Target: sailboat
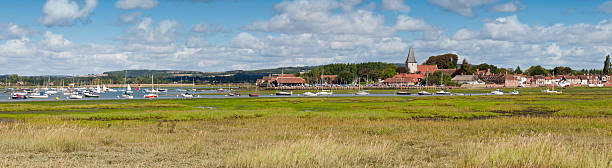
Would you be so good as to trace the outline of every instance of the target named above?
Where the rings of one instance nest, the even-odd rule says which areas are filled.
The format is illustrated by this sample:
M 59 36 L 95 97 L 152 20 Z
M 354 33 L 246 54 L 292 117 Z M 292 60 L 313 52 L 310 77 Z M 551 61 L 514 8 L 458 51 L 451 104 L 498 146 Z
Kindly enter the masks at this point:
M 153 92 L 150 93 L 145 95 L 144 94 L 144 98 L 150 99 L 157 98 L 158 98 L 158 95 L 153 93 Z M 153 81 L 154 79 L 152 74 L 152 81 L 151 88 L 152 86 L 151 91 L 156 91 L 153 87 L 154 85 L 154 81 Z M 159 91 L 156 92 L 159 93 Z
M 127 84 L 126 90 L 125 94 L 126 93 L 130 94 L 133 93 L 132 88 L 131 90 L 130 84 Z

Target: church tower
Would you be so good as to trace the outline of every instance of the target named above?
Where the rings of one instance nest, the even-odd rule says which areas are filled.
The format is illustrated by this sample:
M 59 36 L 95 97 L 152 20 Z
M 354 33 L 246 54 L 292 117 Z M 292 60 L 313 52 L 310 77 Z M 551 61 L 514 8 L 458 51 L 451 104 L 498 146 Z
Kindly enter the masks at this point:
M 413 52 L 412 46 L 409 50 L 408 57 L 405 63 L 406 65 L 406 72 L 409 73 L 416 73 L 417 71 L 417 62 Z

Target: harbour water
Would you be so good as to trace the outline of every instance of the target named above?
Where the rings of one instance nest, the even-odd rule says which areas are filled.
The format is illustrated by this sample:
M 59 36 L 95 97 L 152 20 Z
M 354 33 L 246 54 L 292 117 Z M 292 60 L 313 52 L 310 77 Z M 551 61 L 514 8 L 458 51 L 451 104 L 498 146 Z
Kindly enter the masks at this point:
M 17 99 L 10 99 L 11 93 L 5 92 L 0 92 L 0 102 L 12 102 L 35 101 L 54 101 L 58 100 L 62 101 L 97 100 L 117 100 L 126 99 L 121 97 L 124 92 L 120 91 L 115 92 L 111 92 L 101 93 L 99 97 L 84 97 L 81 99 L 69 99 L 69 95 L 64 95 L 60 92 L 56 94 L 49 95 L 49 98 L 39 98 Z M 233 96 L 226 95 L 230 92 L 219 92 L 215 90 L 199 90 L 195 92 L 193 91 L 186 91 L 190 94 L 194 95 L 193 99 L 202 98 L 251 98 L 247 95 Z M 374 97 L 379 96 L 398 96 L 402 97 L 411 96 L 460 96 L 455 94 L 447 95 L 420 95 L 416 94 L 408 95 L 386 94 L 372 94 L 366 95 L 344 94 L 331 94 L 333 95 L 317 96 L 318 97 L 343 97 L 366 96 Z M 158 99 L 185 99 L 180 95 L 186 92 L 184 91 L 178 91 L 179 88 L 167 88 L 167 91 L 158 93 Z M 273 94 L 260 94 L 259 97 L 307 97 L 301 94 L 295 94 L 284 96 L 277 95 Z M 145 99 L 144 95 L 149 94 L 141 90 L 132 92 L 133 99 Z M 474 93 L 472 94 L 466 94 L 461 96 L 480 95 L 491 95 L 487 93 Z

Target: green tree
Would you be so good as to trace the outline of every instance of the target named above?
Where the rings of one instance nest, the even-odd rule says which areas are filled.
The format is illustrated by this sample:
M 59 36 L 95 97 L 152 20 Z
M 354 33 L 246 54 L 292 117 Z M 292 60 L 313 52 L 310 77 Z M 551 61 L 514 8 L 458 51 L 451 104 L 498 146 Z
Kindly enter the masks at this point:
M 428 65 L 438 65 L 436 66 L 440 69 L 455 69 L 457 68 L 458 56 L 455 54 L 454 54 L 448 53 L 450 54 L 445 54 L 436 56 L 432 56 L 428 58 L 428 60 L 423 64 Z
M 553 70 L 553 73 L 556 75 L 565 75 L 574 74 L 572 69 L 570 67 L 566 67 L 560 66 L 559 67 L 555 67 Z
M 603 72 L 601 73 L 608 75 L 612 73 L 612 69 L 611 71 L 612 66 L 610 62 L 610 55 L 607 55 L 605 60 L 604 63 Z
M 16 74 L 13 74 L 9 75 L 9 80 L 11 83 L 15 83 L 21 80 L 21 78 Z
M 514 71 L 515 74 L 521 74 L 524 72 L 520 69 L 520 65 L 519 67 L 518 65 Z
M 354 79 L 355 75 L 349 71 L 347 70 L 345 70 L 339 73 L 337 78 L 337 82 L 344 84 L 346 84 L 351 83 Z
M 468 61 L 464 58 L 461 65 L 460 69 L 457 71 L 456 71 L 454 75 L 458 75 L 461 74 L 466 75 L 470 75 L 474 73 L 474 71 L 471 67 L 471 65 L 467 62 Z
M 532 76 L 537 75 L 545 75 L 549 74 L 548 70 L 545 69 L 539 65 L 535 66 L 532 66 L 528 69 L 525 71 L 528 75 Z
M 445 84 L 443 85 L 453 86 L 457 85 L 456 83 L 451 81 L 452 77 L 449 75 L 442 75 L 444 74 L 440 71 L 437 71 L 431 75 L 427 76 L 427 84 L 430 85 L 438 85 Z

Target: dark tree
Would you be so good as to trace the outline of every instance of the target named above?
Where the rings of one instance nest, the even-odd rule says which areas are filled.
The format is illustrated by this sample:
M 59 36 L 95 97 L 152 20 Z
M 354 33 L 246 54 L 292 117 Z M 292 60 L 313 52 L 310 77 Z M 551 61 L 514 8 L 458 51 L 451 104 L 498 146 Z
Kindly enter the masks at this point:
M 553 70 L 553 73 L 556 75 L 565 75 L 574 74 L 572 69 L 570 67 L 566 67 L 560 66 L 559 67 L 555 67 Z
M 428 60 L 423 64 L 428 65 L 438 65 L 436 66 L 440 69 L 456 69 L 457 67 L 458 57 L 456 54 L 452 54 L 448 53 L 450 54 L 445 54 L 436 56 L 432 56 L 428 58 Z
M 521 74 L 524 72 L 520 69 L 520 65 L 519 67 L 518 65 L 514 71 L 515 74 Z
M 607 75 L 612 73 L 612 69 L 611 71 L 612 66 L 610 62 L 610 55 L 607 55 L 605 60 L 604 63 L 603 71 L 602 73 Z
M 537 75 L 547 75 L 549 73 L 548 70 L 545 69 L 539 65 L 535 66 L 532 66 L 528 69 L 525 71 L 528 75 L 532 76 Z

